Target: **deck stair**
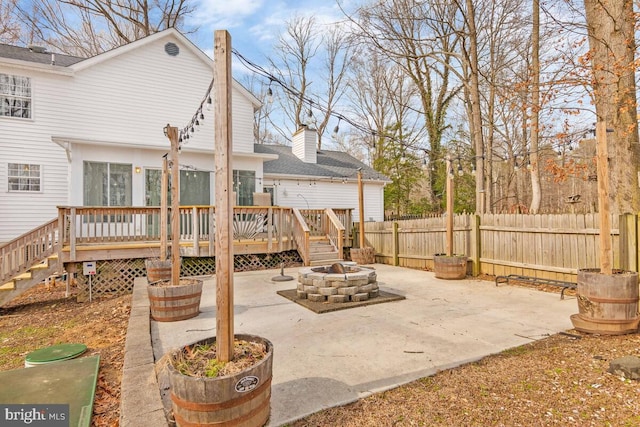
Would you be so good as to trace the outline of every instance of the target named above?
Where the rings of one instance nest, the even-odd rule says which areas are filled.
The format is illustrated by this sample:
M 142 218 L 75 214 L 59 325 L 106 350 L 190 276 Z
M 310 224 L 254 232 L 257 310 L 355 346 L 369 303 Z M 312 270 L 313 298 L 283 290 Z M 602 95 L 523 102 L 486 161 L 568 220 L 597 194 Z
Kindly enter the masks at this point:
M 59 266 L 56 255 L 47 258 L 42 262 L 34 265 L 25 272 L 14 277 L 0 286 L 0 307 L 36 285 L 43 282 L 54 280 L 62 275 L 58 271 Z
M 342 255 L 338 253 L 337 249 L 335 247 L 331 242 L 327 236 L 319 236 L 317 237 L 312 237 L 309 243 L 310 265 L 314 266 L 323 265 L 330 265 L 344 260 Z

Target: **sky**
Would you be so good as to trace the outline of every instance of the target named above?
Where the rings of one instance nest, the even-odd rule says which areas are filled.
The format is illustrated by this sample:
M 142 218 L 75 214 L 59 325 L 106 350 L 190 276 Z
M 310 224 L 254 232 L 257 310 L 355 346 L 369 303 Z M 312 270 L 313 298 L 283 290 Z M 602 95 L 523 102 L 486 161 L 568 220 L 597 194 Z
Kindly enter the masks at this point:
M 202 50 L 211 57 L 213 49 L 213 35 L 215 30 L 226 30 L 230 33 L 232 41 L 232 47 L 252 61 L 262 65 L 266 65 L 265 59 L 271 54 L 273 46 L 277 43 L 279 36 L 286 28 L 286 22 L 296 16 L 314 16 L 317 22 L 329 25 L 337 21 L 344 20 L 344 16 L 335 0 L 233 0 L 229 1 L 211 0 L 195 0 L 195 6 L 196 10 L 187 25 L 199 28 L 196 33 L 186 35 Z M 351 1 L 340 0 L 346 7 Z

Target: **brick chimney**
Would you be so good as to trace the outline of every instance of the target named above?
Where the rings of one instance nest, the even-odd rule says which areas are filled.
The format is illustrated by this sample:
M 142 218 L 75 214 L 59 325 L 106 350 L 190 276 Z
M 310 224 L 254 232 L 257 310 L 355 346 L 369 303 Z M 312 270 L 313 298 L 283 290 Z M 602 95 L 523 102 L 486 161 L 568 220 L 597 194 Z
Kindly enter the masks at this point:
M 317 163 L 317 132 L 315 129 L 311 129 L 306 126 L 302 126 L 293 134 L 292 141 L 292 153 L 301 160 L 306 163 Z

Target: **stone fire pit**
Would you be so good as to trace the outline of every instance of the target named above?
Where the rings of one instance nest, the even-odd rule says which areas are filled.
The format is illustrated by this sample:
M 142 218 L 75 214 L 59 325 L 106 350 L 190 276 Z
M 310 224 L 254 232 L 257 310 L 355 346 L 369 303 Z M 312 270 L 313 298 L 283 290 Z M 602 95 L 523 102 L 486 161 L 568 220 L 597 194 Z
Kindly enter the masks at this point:
M 344 303 L 348 302 L 365 301 L 369 299 L 378 297 L 379 291 L 376 271 L 371 267 L 359 266 L 352 262 L 342 262 L 328 266 L 306 267 L 299 270 L 298 274 L 297 297 L 301 299 L 306 299 L 317 302 Z

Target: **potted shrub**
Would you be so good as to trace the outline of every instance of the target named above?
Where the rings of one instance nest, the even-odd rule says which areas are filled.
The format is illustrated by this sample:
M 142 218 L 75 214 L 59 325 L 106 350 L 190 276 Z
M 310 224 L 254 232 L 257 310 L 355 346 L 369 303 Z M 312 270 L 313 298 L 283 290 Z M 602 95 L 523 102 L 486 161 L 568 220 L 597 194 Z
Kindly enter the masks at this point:
M 208 338 L 183 347 L 171 353 L 168 360 L 167 368 L 171 389 L 170 393 L 173 415 L 177 426 L 192 425 L 240 425 L 250 427 L 259 427 L 267 423 L 270 415 L 270 403 L 273 353 L 273 346 L 270 341 L 257 336 L 237 334 L 234 341 L 234 358 L 228 362 L 222 362 L 217 359 L 215 338 Z

